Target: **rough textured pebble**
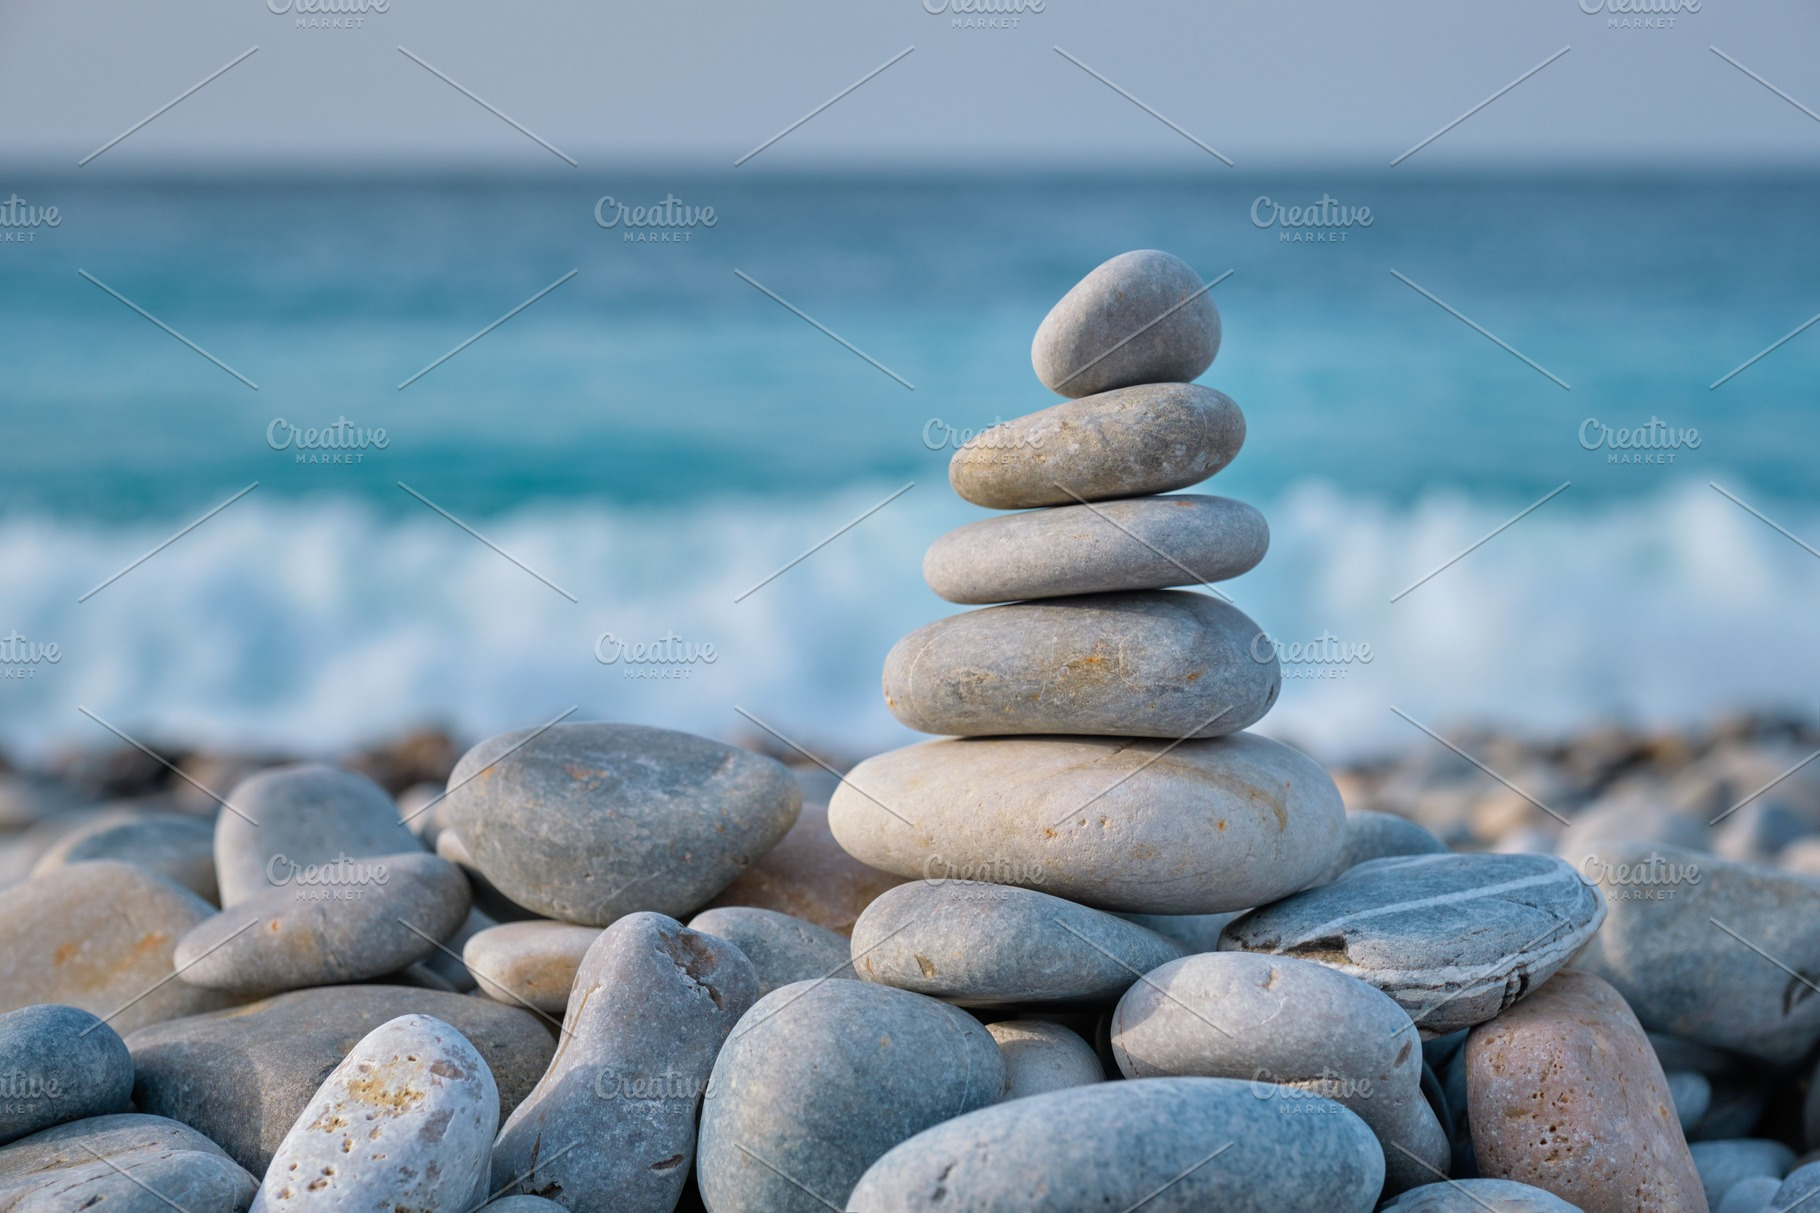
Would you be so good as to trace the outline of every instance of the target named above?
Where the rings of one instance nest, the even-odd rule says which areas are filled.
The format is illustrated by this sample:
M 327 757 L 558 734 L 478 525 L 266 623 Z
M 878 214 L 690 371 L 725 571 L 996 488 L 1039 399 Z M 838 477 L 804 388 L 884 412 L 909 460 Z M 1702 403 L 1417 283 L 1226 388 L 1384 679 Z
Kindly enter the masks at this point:
M 0 1014 L 0 1145 L 64 1122 L 124 1111 L 128 1105 L 133 1082 L 133 1060 L 118 1034 L 95 1016 L 78 1008 L 53 1004 L 40 1004 Z
M 1131 385 L 1194 380 L 1212 364 L 1220 345 L 1220 318 L 1210 292 L 1192 267 L 1171 254 L 1155 250 L 1138 250 L 1117 255 L 1092 270 L 1057 302 L 1039 326 L 1032 345 L 1032 364 L 1040 381 L 1057 394 L 1075 398 Z
M 174 1207 L 186 1213 L 244 1213 L 253 1197 L 258 1182 L 204 1136 L 177 1122 L 150 1115 L 120 1114 L 83 1119 L 47 1129 L 0 1149 L 0 1208 L 12 1213 L 65 1213 L 77 1210 L 96 1210 L 105 1213 L 169 1213 Z
M 751 907 L 723 907 L 698 913 L 688 924 L 691 929 L 720 937 L 734 944 L 752 963 L 758 979 L 759 998 L 779 987 L 799 981 L 826 978 L 857 979 L 849 960 L 850 947 L 848 938 L 801 919 L 775 911 Z

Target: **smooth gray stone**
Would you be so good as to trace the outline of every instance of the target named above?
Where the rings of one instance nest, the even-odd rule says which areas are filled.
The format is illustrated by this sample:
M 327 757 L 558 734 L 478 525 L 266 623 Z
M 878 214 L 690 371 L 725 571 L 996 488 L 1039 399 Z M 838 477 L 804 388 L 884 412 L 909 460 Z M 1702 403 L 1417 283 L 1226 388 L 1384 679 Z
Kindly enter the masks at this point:
M 1128 921 L 1153 931 L 1177 943 L 1185 954 L 1217 951 L 1219 938 L 1225 926 L 1238 916 L 1241 910 L 1223 913 L 1192 915 L 1126 913 L 1119 915 Z
M 258 1182 L 205 1136 L 182 1124 L 158 1116 L 119 1114 L 82 1119 L 51 1128 L 0 1148 L 0 1208 L 12 1213 L 58 1213 L 91 1209 L 108 1213 L 169 1213 L 174 1207 L 186 1213 L 244 1213 L 253 1197 Z
M 40 1004 L 0 1014 L 0 1145 L 67 1121 L 124 1111 L 128 1107 L 133 1080 L 132 1058 L 117 1033 L 94 1015 L 72 1006 Z
M 1245 416 L 1225 393 L 1191 383 L 1151 383 L 1114 390 L 1064 402 L 996 425 L 962 445 L 950 459 L 949 480 L 957 494 L 971 503 L 996 509 L 1020 509 L 1162 493 L 1188 487 L 1216 474 L 1233 460 L 1246 438 Z
M 1078 1034 L 1059 1024 L 1038 1020 L 1003 1020 L 987 1025 L 987 1030 L 999 1047 L 1004 1059 L 1006 1074 L 1004 1099 L 1013 1099 L 1105 1081 L 1104 1069 L 1095 1050 Z
M 641 909 L 682 916 L 698 908 L 783 838 L 802 807 L 800 789 L 785 766 L 767 757 L 683 732 L 626 724 L 566 723 L 505 733 L 482 742 L 464 755 L 451 774 L 444 815 L 480 871 L 511 900 L 548 918 L 599 927 Z
M 1716 853 L 1739 862 L 1774 864 L 1781 851 L 1794 842 L 1815 833 L 1814 823 L 1802 813 L 1766 798 L 1753 800 L 1727 815 L 1713 830 L 1712 848 Z
M 1329 882 L 1359 863 L 1372 859 L 1409 855 L 1445 853 L 1448 849 L 1442 841 L 1418 823 L 1397 815 L 1373 810 L 1347 810 L 1346 837 L 1342 849 L 1322 878 L 1322 883 Z
M 263 1176 L 277 1147 L 321 1085 L 359 1041 L 382 1024 L 406 1015 L 427 1015 L 453 1026 L 480 1052 L 496 1082 L 503 1112 L 508 1113 L 534 1088 L 555 1053 L 554 1027 L 530 1011 L 503 1006 L 486 998 L 397 986 L 362 985 L 315 988 L 293 992 L 229 1011 L 160 1023 L 131 1034 L 127 1040 L 136 1068 L 134 1099 L 139 1108 L 181 1121 L 205 1133 L 252 1173 Z
M 827 929 L 788 914 L 761 908 L 728 906 L 703 911 L 691 920 L 688 928 L 722 938 L 734 944 L 752 962 L 758 981 L 758 997 L 793 982 L 826 978 L 857 979 L 849 960 L 850 940 Z
M 1589 861 L 1610 902 L 1610 917 L 1575 965 L 1603 977 L 1621 993 L 1645 1027 L 1781 1065 L 1797 1062 L 1820 1037 L 1820 999 L 1793 973 L 1820 973 L 1820 934 L 1810 928 L 1820 917 L 1820 880 L 1651 842 L 1606 844 Z
M 757 999 L 757 978 L 749 960 L 727 941 L 691 930 L 660 914 L 640 912 L 612 924 L 593 942 L 577 974 L 562 1048 L 544 1078 L 504 1124 L 493 1152 L 492 1187 L 554 1198 L 574 1213 L 668 1213 L 676 1207 L 689 1175 L 696 1142 L 695 1119 L 716 1056 L 732 1027 Z
M 1444 1181 L 1438 1180 L 1403 1193 L 1380 1208 L 1379 1213 L 1483 1213 L 1487 1208 L 1497 1213 L 1582 1213 L 1580 1207 L 1569 1203 L 1547 1191 L 1524 1183 L 1499 1179 L 1473 1178 Z
M 1489 1021 L 1565 965 L 1607 919 L 1603 899 L 1563 859 L 1540 855 L 1444 854 L 1385 858 L 1360 863 L 1334 881 L 1248 913 L 1227 927 L 1221 948 L 1294 956 L 1326 964 L 1385 991 L 1407 1011 L 1426 1037 Z
M 318 764 L 297 764 L 263 770 L 234 786 L 215 822 L 215 854 L 222 908 L 227 908 L 274 887 L 273 869 L 281 876 L 300 867 L 325 864 L 343 856 L 358 859 L 423 849 L 417 838 L 400 822 L 394 800 L 376 783 L 360 775 Z
M 1126 912 L 1198 915 L 1257 907 L 1308 887 L 1328 868 L 1344 837 L 1344 807 L 1332 780 L 1320 766 L 1288 746 L 1246 732 L 1221 739 L 1183 742 L 1065 737 L 940 740 L 876 755 L 855 767 L 831 800 L 828 824 L 841 847 L 861 862 L 902 877 L 932 879 L 988 873 L 995 883 L 1032 887 L 1097 908 Z
M 493 1201 L 483 1206 L 479 1213 L 564 1213 L 564 1206 L 545 1198 L 524 1194 L 516 1194 Z
M 187 815 L 111 811 L 61 837 L 39 857 L 32 874 L 37 876 L 74 863 L 102 859 L 120 860 L 148 870 L 192 891 L 208 902 L 217 902 L 218 892 L 213 844 L 215 828 L 208 822 Z
M 1260 662 L 1251 648 L 1262 631 L 1239 609 L 1210 595 L 1174 590 L 1088 595 L 990 607 L 940 619 L 906 636 L 892 648 L 885 662 L 884 691 L 887 705 L 900 722 L 921 732 L 962 736 L 1060 734 L 1179 738 L 1221 737 L 1247 728 L 1268 713 L 1280 690 L 1280 671 L 1274 651 Z
M 1796 1166 L 1797 1154 L 1781 1142 L 1757 1138 L 1695 1141 L 1689 1148 L 1709 1205 L 1717 1206 L 1737 1183 L 1750 1178 L 1767 1177 L 1779 1182 Z
M 1764 1213 L 1782 1213 L 1814 1198 L 1816 1193 L 1820 1193 L 1820 1162 L 1802 1165 L 1787 1175 L 1765 1208 Z
M 1782 1184 L 1783 1180 L 1762 1176 L 1743 1179 L 1732 1186 L 1714 1208 L 1714 1213 L 1762 1213 L 1767 1208 Z
M 986 518 L 947 532 L 931 545 L 922 564 L 925 580 L 938 595 L 954 603 L 983 604 L 1107 592 L 1199 585 L 1238 577 L 1261 562 L 1269 545 L 1269 529 L 1262 513 L 1247 503 L 1224 497 L 1177 494 L 1051 508 Z
M 830 980 L 787 985 L 757 1002 L 731 1035 L 716 1061 L 702 1115 L 696 1177 L 705 1205 L 715 1213 L 823 1213 L 830 1205 L 842 1209 L 859 1176 L 891 1147 L 942 1121 L 999 1101 L 1005 1086 L 1005 1062 L 991 1035 L 967 1012 L 921 995 L 866 982 Z
M 1421 1185 L 1448 1168 L 1451 1141 L 1421 1091 L 1423 1059 L 1420 1037 L 1408 1014 L 1380 990 L 1323 965 L 1293 958 L 1228 951 L 1186 957 L 1150 971 L 1121 998 L 1111 1021 L 1111 1047 L 1120 1070 L 1127 1078 L 1200 1077 L 1248 1080 L 1254 1098 L 1271 1102 L 1283 1114 L 1307 1112 L 1317 1100 L 1330 1100 L 1361 1116 L 1383 1146 L 1387 1188 L 1394 1192 Z
M 488 1067 L 470 1042 L 451 1026 L 429 1016 L 413 1014 L 389 1021 L 360 1040 L 323 1083 L 279 1146 L 252 1206 L 253 1213 L 276 1213 L 280 1210 L 409 1210 L 413 1213 L 470 1213 L 487 1175 L 489 1151 L 499 1118 L 499 1093 Z
M 1282 1116 L 1281 1105 L 1254 1099 L 1251 1084 L 1227 1078 L 1149 1078 L 1079 1087 L 1007 1102 L 950 1120 L 907 1140 L 874 1163 L 855 1187 L 846 1208 L 862 1213 L 1070 1213 L 1087 1209 L 1117 1211 L 1141 1207 L 1144 1213 L 1281 1213 L 1285 1210 L 1320 1210 L 1324 1213 L 1370 1213 L 1385 1175 L 1382 1154 L 1369 1129 L 1354 1113 L 1328 1101 L 1309 1101 L 1316 1114 Z
M 913 991 L 963 1006 L 998 1007 L 1030 1003 L 1114 1002 L 1142 975 L 1183 955 L 1176 942 L 1113 915 L 1028 888 L 960 881 L 917 882 L 896 886 L 873 901 L 861 915 L 852 934 L 853 964 L 862 979 Z
M 577 970 L 602 929 L 540 919 L 499 924 L 473 935 L 463 950 L 463 959 L 482 993 L 507 1005 L 526 1005 L 560 1016 L 567 1007 Z
M 1690 1131 L 1702 1118 L 1711 1104 L 1713 1092 L 1710 1081 L 1698 1071 L 1678 1070 L 1664 1072 L 1674 1102 L 1678 1120 L 1684 1132 Z
M 452 989 L 462 993 L 472 992 L 478 985 L 462 960 L 462 955 L 469 940 L 482 931 L 498 925 L 496 921 L 477 906 L 470 905 L 468 914 L 454 934 L 441 941 L 442 947 L 421 962 L 422 966 L 449 984 Z
M 173 953 L 181 982 L 194 986 L 253 996 L 312 986 L 349 983 L 389 975 L 436 952 L 437 942 L 458 931 L 469 910 L 468 881 L 453 864 L 421 851 L 350 861 L 333 868 L 339 874 L 333 883 L 274 888 L 246 898 L 187 932 Z
M 1220 317 L 1210 292 L 1193 268 L 1179 258 L 1157 250 L 1138 250 L 1117 255 L 1095 268 L 1064 295 L 1041 322 L 1032 344 L 1032 365 L 1041 383 L 1059 394 L 1075 398 L 1137 384 L 1192 381 L 1209 367 L 1219 351 L 1221 335 Z
M 1596 857 L 1606 845 L 1650 842 L 1663 843 L 1692 850 L 1710 851 L 1714 831 L 1703 821 L 1652 802 L 1620 798 L 1597 803 L 1577 813 L 1556 841 L 1554 851 L 1581 871 L 1592 861 L 1596 878 Z

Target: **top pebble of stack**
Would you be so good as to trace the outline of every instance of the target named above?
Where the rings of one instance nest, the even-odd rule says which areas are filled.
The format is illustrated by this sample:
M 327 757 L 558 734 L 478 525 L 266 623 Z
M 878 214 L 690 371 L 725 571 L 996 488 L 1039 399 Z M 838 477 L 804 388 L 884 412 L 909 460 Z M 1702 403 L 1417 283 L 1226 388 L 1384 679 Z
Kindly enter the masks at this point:
M 1211 366 L 1222 342 L 1220 318 L 1206 286 L 1191 267 L 1173 255 L 1155 250 L 1139 250 L 1116 256 L 1093 270 L 1059 301 L 1042 322 L 1033 341 L 1032 360 L 1038 378 L 1053 391 L 1072 399 L 1139 384 L 1192 381 Z

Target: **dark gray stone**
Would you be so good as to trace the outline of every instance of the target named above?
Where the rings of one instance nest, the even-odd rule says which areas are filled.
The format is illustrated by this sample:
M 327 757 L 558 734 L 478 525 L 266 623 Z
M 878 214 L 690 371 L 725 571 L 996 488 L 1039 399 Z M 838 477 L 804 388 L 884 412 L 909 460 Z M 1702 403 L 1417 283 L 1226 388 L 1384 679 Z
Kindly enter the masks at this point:
M 222 908 L 228 908 L 274 886 L 267 870 L 275 863 L 280 872 L 331 862 L 343 856 L 358 859 L 423 849 L 414 835 L 400 822 L 395 802 L 379 785 L 361 775 L 317 764 L 299 764 L 267 769 L 238 783 L 226 797 L 232 808 L 223 808 L 215 820 L 215 853 Z
M 1332 880 L 1359 863 L 1373 859 L 1407 855 L 1446 853 L 1448 849 L 1442 841 L 1418 823 L 1394 814 L 1371 810 L 1348 810 L 1346 836 L 1342 849 L 1322 879 L 1322 884 Z
M 0 1149 L 0 1208 L 12 1213 L 60 1213 L 77 1210 L 104 1210 L 108 1213 L 169 1213 L 174 1207 L 186 1213 L 245 1213 L 258 1182 L 207 1138 L 187 1126 L 154 1115 L 122 1114 L 88 1118 L 49 1128 Z
M 133 1081 L 133 1060 L 116 1032 L 91 1013 L 65 1005 L 40 1004 L 0 1014 L 0 1145 L 67 1121 L 124 1111 L 128 1107 Z
M 1711 1104 L 1713 1092 L 1710 1081 L 1698 1071 L 1676 1070 L 1665 1073 L 1671 1095 L 1674 1101 L 1677 1117 L 1684 1132 L 1691 1130 L 1702 1118 Z
M 1709 1205 L 1717 1206 L 1735 1185 L 1746 1179 L 1766 1176 L 1779 1182 L 1796 1166 L 1796 1152 L 1780 1142 L 1761 1138 L 1695 1141 L 1689 1147 Z
M 1713 1213 L 1762 1213 L 1769 1205 L 1782 1185 L 1783 1180 L 1762 1176 L 1742 1180 L 1730 1188 L 1718 1204 L 1713 1207 Z
M 112 810 L 60 837 L 38 860 L 33 869 L 34 876 L 78 862 L 102 859 L 120 860 L 148 870 L 190 890 L 211 903 L 219 901 L 214 852 L 214 828 L 209 822 L 190 816 Z
M 1057 394 L 1076 398 L 1130 385 L 1194 380 L 1212 364 L 1221 343 L 1220 317 L 1210 292 L 1194 270 L 1176 256 L 1156 250 L 1138 250 L 1118 255 L 1101 264 L 1068 291 L 1041 322 L 1032 345 L 1032 364 L 1040 381 Z
M 757 976 L 759 998 L 786 984 L 828 977 L 854 979 L 858 978 L 849 962 L 850 940 L 816 924 L 776 911 L 751 907 L 729 906 L 703 911 L 689 922 L 690 929 L 714 935 L 733 943 L 752 963 Z

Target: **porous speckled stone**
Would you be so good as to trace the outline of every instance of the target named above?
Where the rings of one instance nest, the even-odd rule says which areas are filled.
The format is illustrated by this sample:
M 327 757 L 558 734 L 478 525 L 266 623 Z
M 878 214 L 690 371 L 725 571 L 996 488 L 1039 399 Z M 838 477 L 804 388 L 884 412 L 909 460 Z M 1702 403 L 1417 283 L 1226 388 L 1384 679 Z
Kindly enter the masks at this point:
M 484 1192 L 489 1148 L 498 1126 L 499 1101 L 494 1079 L 474 1046 L 452 1027 L 426 1015 L 407 1015 L 383 1024 L 361 1040 L 326 1079 L 279 1146 L 252 1206 L 252 1213 L 342 1211 L 390 1209 L 415 1213 L 468 1213 Z
M 1030 887 L 1101 909 L 1142 913 L 1199 915 L 1258 906 L 1307 887 L 1326 870 L 1344 839 L 1344 810 L 1334 782 L 1318 764 L 1287 746 L 1253 734 L 1238 734 L 1224 739 L 1180 742 L 1062 737 L 939 740 L 880 754 L 856 766 L 831 800 L 830 824 L 841 846 L 863 862 L 907 878 L 977 878 Z
M 935 1126 L 892 1149 L 865 1173 L 845 1207 L 860 1213 L 1070 1213 L 1085 1209 L 1126 1210 L 1141 1207 L 1144 1213 L 1279 1213 L 1284 1210 L 1366 1213 L 1374 1207 L 1383 1177 L 1383 1158 L 1371 1131 L 1351 1111 L 1326 1102 L 1318 1115 L 1281 1116 L 1277 1107 L 1253 1097 L 1251 1084 L 1228 1079 L 1190 1078 L 1146 1079 L 1078 1087 L 1000 1104 Z
M 782 840 L 706 904 L 704 910 L 733 906 L 747 906 L 783 912 L 847 937 L 865 906 L 887 889 L 902 883 L 904 878 L 864 864 L 843 850 L 830 831 L 828 805 L 824 803 L 805 804 L 798 820 Z
M 1663 1072 L 1635 1016 L 1613 988 L 1590 973 L 1570 969 L 1556 974 L 1526 999 L 1473 1030 L 1465 1046 L 1473 1149 L 1482 1175 L 1541 1186 L 1590 1213 L 1700 1213 L 1708 1208 L 1698 1174 L 1678 1125 Z
M 1448 1137 L 1421 1092 L 1423 1053 L 1419 1036 L 1407 1013 L 1380 990 L 1323 965 L 1291 958 L 1240 952 L 1192 955 L 1154 969 L 1124 994 L 1114 1013 L 1109 1034 L 1113 1055 L 1126 1078 L 1197 1077 L 1244 1079 L 1253 1085 L 1253 1097 L 1271 1101 L 1281 1115 L 1305 1112 L 1314 1098 L 1330 1099 L 1364 1118 L 1383 1146 L 1388 1190 L 1395 1192 L 1419 1185 L 1447 1171 L 1451 1150 Z
M 1691 1143 L 1689 1149 L 1709 1204 L 1716 1206 L 1737 1183 L 1750 1178 L 1763 1177 L 1774 1179 L 1778 1183 L 1796 1166 L 1796 1152 L 1779 1141 L 1757 1138 L 1710 1140 Z
M 981 604 L 1097 593 L 1197 585 L 1226 580 L 1248 572 L 1263 559 L 1269 544 L 1268 524 L 1256 507 L 1230 498 L 1181 494 L 1058 507 L 981 519 L 944 534 L 929 547 L 922 566 L 925 580 L 941 597 L 956 603 Z M 1272 653 L 1266 640 L 1261 651 Z
M 758 997 L 784 985 L 822 978 L 857 979 L 849 961 L 849 939 L 802 919 L 770 910 L 751 907 L 723 907 L 698 913 L 688 924 L 691 929 L 729 940 L 752 962 L 758 979 Z
M 360 775 L 318 764 L 297 764 L 263 770 L 234 786 L 216 820 L 214 847 L 222 908 L 227 908 L 274 887 L 267 870 L 275 862 L 282 871 L 328 863 L 342 856 L 358 859 L 423 849 L 414 835 L 400 822 L 394 801 L 378 784 Z
M 1184 954 L 1175 942 L 1116 916 L 1032 889 L 966 881 L 914 882 L 889 891 L 873 902 L 856 925 L 852 939 L 853 965 L 863 979 L 910 990 L 965 1006 L 989 1007 L 1033 1003 L 1112 1002 L 1142 975 Z
M 935 621 L 899 640 L 886 657 L 883 682 L 886 704 L 901 723 L 921 732 L 961 736 L 1059 734 L 1207 739 L 1236 733 L 1264 717 L 1280 691 L 1280 671 L 1274 651 L 1260 662 L 1251 648 L 1261 630 L 1239 609 L 1210 595 L 1173 589 L 1087 595 L 989 607 Z
M 1092 270 L 1058 301 L 1039 325 L 1032 346 L 1032 365 L 1043 385 L 1061 395 L 1076 398 L 1130 385 L 1194 380 L 1211 365 L 1220 347 L 1220 318 L 1210 292 L 1192 267 L 1172 254 L 1155 250 L 1136 250 L 1113 257 Z
M 547 1068 L 555 1049 L 554 1026 L 529 1011 L 500 1005 L 486 998 L 398 986 L 360 985 L 308 988 L 223 1012 L 160 1023 L 131 1034 L 126 1042 L 135 1062 L 134 1100 L 138 1108 L 182 1121 L 205 1133 L 252 1173 L 263 1176 L 277 1147 L 326 1078 L 361 1039 L 382 1024 L 406 1015 L 427 1015 L 455 1027 L 480 1052 L 496 1082 L 504 1114 L 527 1095 Z
M 1162 493 L 1188 487 L 1216 474 L 1234 459 L 1246 438 L 1245 418 L 1231 398 L 1215 390 L 1189 383 L 1149 383 L 1070 400 L 999 424 L 966 441 L 949 460 L 949 480 L 956 493 L 969 502 L 990 508 L 1019 509 Z
M 1378 1213 L 1484 1213 L 1488 1209 L 1496 1213 L 1584 1213 L 1579 1208 L 1540 1188 L 1508 1180 L 1473 1178 L 1433 1182 L 1405 1192 L 1381 1207 Z
M 1224 930 L 1221 948 L 1295 956 L 1325 964 L 1382 989 L 1400 1004 L 1427 1037 L 1486 1021 L 1508 1008 L 1568 962 L 1606 918 L 1602 897 L 1561 859 L 1543 855 L 1443 854 L 1383 858 L 1356 865 L 1336 880 L 1243 915 Z
M 451 774 L 443 815 L 478 869 L 509 899 L 544 916 L 588 926 L 602 926 L 640 909 L 685 916 L 706 902 L 784 836 L 801 810 L 801 792 L 786 768 L 770 758 L 687 733 L 630 724 L 565 723 L 504 733 L 484 741 L 465 754 Z
M 0 1148 L 0 1208 L 13 1213 L 63 1213 L 70 1210 L 104 1210 L 108 1213 L 169 1213 L 173 1206 L 187 1213 L 243 1213 L 252 1199 L 258 1182 L 207 1138 L 187 1126 L 158 1116 L 124 1113 L 82 1119 L 44 1130 Z
M 341 984 L 388 975 L 436 952 L 438 942 L 458 930 L 469 910 L 469 886 L 459 868 L 435 856 L 417 851 L 337 864 L 334 883 L 275 887 L 243 899 L 186 933 L 173 953 L 180 980 L 188 985 L 257 996 L 315 985 Z
M 829 980 L 784 986 L 753 1005 L 717 1057 L 702 1115 L 697 1180 L 706 1205 L 716 1213 L 823 1213 L 831 1205 L 841 1209 L 859 1176 L 888 1149 L 932 1125 L 994 1103 L 1005 1089 L 1004 1060 L 991 1035 L 967 1012 L 921 995 L 867 982 Z
M 1104 1081 L 1106 1077 L 1101 1061 L 1091 1045 L 1079 1035 L 1060 1024 L 1036 1019 L 1016 1019 L 987 1024 L 987 1030 L 999 1047 L 1004 1059 L 1006 1074 L 1004 1099 L 1014 1099 Z
M 1371 810 L 1360 809 L 1347 811 L 1346 836 L 1341 851 L 1322 878 L 1322 884 L 1332 880 L 1359 863 L 1373 859 L 1407 855 L 1444 853 L 1448 849 L 1442 841 L 1418 823 L 1394 814 Z
M 39 1004 L 0 1014 L 0 1145 L 67 1121 L 124 1111 L 129 1104 L 134 1068 L 129 1052 L 117 1033 L 94 1015 L 74 1007 L 54 1004 Z
M 601 933 L 601 929 L 545 920 L 531 920 L 494 925 L 472 936 L 463 950 L 463 960 L 483 994 L 509 1005 L 527 1005 L 560 1016 L 567 1006 L 575 975 L 588 950 Z
M 110 811 L 62 836 L 41 855 L 32 869 L 35 876 L 70 864 L 100 859 L 113 859 L 146 869 L 190 890 L 211 904 L 219 899 L 213 846 L 214 828 L 209 822 L 179 814 L 151 814 L 129 811 Z
M 547 1074 L 503 1126 L 493 1152 L 492 1187 L 551 1197 L 575 1213 L 667 1213 L 675 1208 L 689 1174 L 696 1143 L 695 1118 L 716 1055 L 730 1030 L 757 998 L 757 978 L 747 957 L 724 940 L 690 930 L 658 913 L 632 913 L 606 929 L 590 948 L 577 974 L 562 1042 Z

